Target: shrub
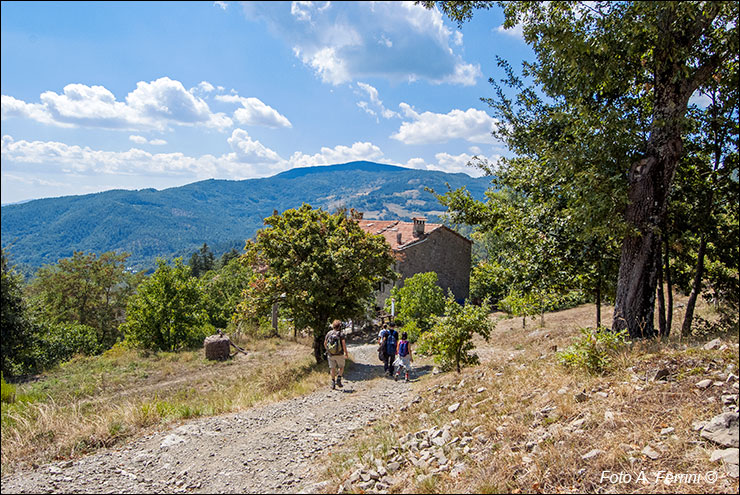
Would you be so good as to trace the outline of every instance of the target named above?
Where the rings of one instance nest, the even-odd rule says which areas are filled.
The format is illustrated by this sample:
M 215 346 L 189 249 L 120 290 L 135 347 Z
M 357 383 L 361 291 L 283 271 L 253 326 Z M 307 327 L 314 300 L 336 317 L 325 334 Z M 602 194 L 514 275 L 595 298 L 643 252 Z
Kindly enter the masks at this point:
M 53 324 L 43 324 L 37 336 L 34 352 L 37 365 L 44 369 L 51 368 L 57 364 L 68 360 L 76 354 L 93 355 L 98 353 L 102 350 L 98 338 L 98 333 L 95 328 L 85 325 L 75 323 Z
M 209 330 L 205 328 L 207 320 L 207 315 L 203 308 L 202 292 L 196 279 L 190 276 L 190 270 L 178 257 L 174 266 L 170 266 L 163 260 L 158 260 L 158 267 L 151 277 L 140 284 L 137 292 L 129 301 L 126 321 L 122 326 L 128 342 L 135 346 L 152 350 L 173 351 L 201 345 Z
M 582 336 L 566 349 L 557 354 L 559 362 L 566 366 L 580 368 L 594 374 L 599 374 L 604 372 L 608 369 L 612 356 L 622 348 L 630 343 L 627 339 L 628 333 L 626 329 L 619 332 L 614 332 L 604 327 L 600 327 L 595 330 L 588 328 L 580 328 Z
M 433 323 L 433 317 L 443 314 L 445 307 L 445 299 L 443 289 L 437 285 L 438 277 L 435 272 L 417 273 L 405 280 L 403 287 L 394 287 L 391 292 L 391 297 L 395 300 L 396 316 L 396 321 L 403 325 L 414 321 L 422 333 L 430 329 Z M 390 312 L 391 298 L 386 299 L 386 310 Z
M 431 330 L 422 334 L 419 340 L 418 349 L 419 353 L 433 355 L 436 363 L 446 370 L 456 368 L 459 373 L 463 364 L 478 364 L 478 355 L 468 353 L 474 349 L 472 338 L 477 333 L 487 340 L 495 324 L 489 319 L 490 308 L 486 300 L 480 307 L 469 304 L 462 306 L 455 302 L 454 297 L 450 294 L 445 302 L 444 316 L 434 318 L 434 325 Z
M 13 384 L 8 384 L 4 379 L 4 376 L 0 375 L 0 382 L 1 390 L 0 388 L 1 401 L 4 403 L 11 403 L 15 402 L 16 388 Z

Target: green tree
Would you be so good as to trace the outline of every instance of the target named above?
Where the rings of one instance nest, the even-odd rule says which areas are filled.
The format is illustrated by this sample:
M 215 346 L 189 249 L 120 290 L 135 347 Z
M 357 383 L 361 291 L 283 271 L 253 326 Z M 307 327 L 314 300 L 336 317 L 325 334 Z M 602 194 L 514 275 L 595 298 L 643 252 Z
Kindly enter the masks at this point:
M 490 308 L 486 300 L 480 307 L 471 304 L 459 305 L 450 293 L 445 301 L 444 315 L 435 317 L 433 329 L 422 334 L 418 342 L 418 352 L 433 355 L 435 361 L 444 369 L 450 369 L 455 368 L 459 374 L 463 365 L 477 364 L 479 360 L 477 355 L 471 352 L 475 347 L 472 340 L 475 334 L 480 335 L 487 341 L 495 325 L 489 318 Z
M 495 133 L 519 156 L 504 163 L 515 170 L 521 161 L 538 163 L 543 174 L 532 176 L 534 182 L 573 191 L 572 205 L 582 207 L 583 217 L 604 208 L 625 222 L 620 232 L 621 250 L 612 329 L 628 329 L 631 337 L 653 337 L 653 316 L 660 252 L 660 233 L 665 223 L 668 199 L 678 163 L 684 153 L 688 102 L 695 90 L 704 88 L 726 67 L 738 63 L 737 2 L 502 2 L 507 29 L 521 23 L 525 39 L 532 47 L 538 60 L 525 64 L 524 73 L 534 84 L 528 88 L 509 71 L 506 82 L 518 92 L 514 101 L 499 87 L 492 104 L 499 122 Z M 437 2 L 437 6 L 460 24 L 471 17 L 476 8 L 490 8 L 494 2 Z M 423 2 L 430 9 L 436 2 Z
M 226 328 L 236 313 L 237 307 L 241 300 L 243 292 L 249 288 L 253 273 L 251 267 L 241 258 L 237 256 L 230 259 L 222 268 L 205 273 L 200 279 L 204 297 L 204 304 L 211 324 L 217 328 Z
M 215 268 L 215 258 L 213 253 L 205 241 L 200 250 L 193 253 L 189 261 L 189 266 L 191 270 L 192 276 L 198 278 L 205 273 Z
M 393 287 L 391 291 L 391 297 L 386 300 L 386 310 L 390 312 L 392 298 L 395 304 L 395 320 L 403 326 L 412 322 L 417 325 L 420 332 L 425 332 L 431 328 L 434 316 L 442 315 L 445 307 L 445 298 L 443 290 L 438 284 L 438 277 L 436 272 L 427 272 L 416 274 L 406 279 L 402 287 Z
M 30 320 L 23 294 L 23 285 L 21 276 L 9 265 L 7 256 L 3 248 L 0 255 L 0 278 L 1 282 L 0 323 L 2 346 L 0 346 L 0 368 L 5 376 L 14 376 L 27 371 L 31 366 L 31 350 L 33 342 L 34 328 Z
M 202 344 L 204 338 L 210 333 L 206 326 L 208 317 L 202 306 L 202 293 L 197 280 L 191 274 L 189 267 L 182 264 L 182 259 L 176 258 L 172 267 L 163 259 L 157 259 L 158 269 L 139 285 L 136 294 L 131 297 L 128 304 L 126 320 L 122 327 L 126 340 L 136 346 L 157 351 L 174 351 Z
M 39 269 L 29 288 L 33 310 L 39 321 L 54 324 L 67 324 L 76 323 L 96 329 L 98 341 L 104 348 L 110 347 L 121 337 L 118 328 L 124 317 L 124 312 L 128 298 L 132 292 L 136 283 L 136 277 L 126 273 L 125 262 L 129 255 L 106 252 L 99 256 L 93 253 L 75 252 L 71 258 L 62 259 L 55 265 L 48 265 Z
M 329 213 L 305 204 L 299 208 L 287 210 L 281 215 L 276 212 L 264 221 L 268 227 L 258 232 L 255 243 L 247 242 L 246 255 L 256 272 L 246 293 L 246 297 L 239 307 L 241 320 L 257 319 L 268 312 L 273 303 L 279 302 L 283 310 L 291 317 L 296 328 L 312 328 L 314 337 L 313 350 L 317 363 L 324 359 L 323 340 L 327 332 L 330 318 L 343 320 L 364 314 L 368 299 L 372 297 L 378 283 L 391 281 L 396 277 L 391 268 L 393 258 L 389 247 L 382 236 L 375 236 L 365 233 L 359 226 L 352 212 Z

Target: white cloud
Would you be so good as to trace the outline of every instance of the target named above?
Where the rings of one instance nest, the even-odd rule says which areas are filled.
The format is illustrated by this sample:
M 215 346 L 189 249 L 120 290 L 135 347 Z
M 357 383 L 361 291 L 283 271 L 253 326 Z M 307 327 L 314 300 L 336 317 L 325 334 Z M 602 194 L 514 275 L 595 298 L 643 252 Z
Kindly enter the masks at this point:
M 143 136 L 137 135 L 130 135 L 129 140 L 137 144 L 163 145 L 167 144 L 167 141 L 160 139 L 155 139 L 149 140 Z
M 228 6 L 228 2 L 217 0 L 218 1 L 214 1 L 214 6 L 216 6 L 222 9 L 222 10 L 226 10 Z
M 494 140 L 491 134 L 494 126 L 495 120 L 483 111 L 471 108 L 465 111 L 455 109 L 446 114 L 442 114 L 430 112 L 419 113 L 406 103 L 400 103 L 400 107 L 405 117 L 413 120 L 402 123 L 397 133 L 389 136 L 406 144 L 425 144 L 446 142 L 453 139 L 463 139 L 470 142 L 485 143 L 491 144 Z
M 457 155 L 453 155 L 446 153 L 438 153 L 435 155 L 436 163 L 429 163 L 425 160 L 421 158 L 413 158 L 407 161 L 406 166 L 411 168 L 441 171 L 449 173 L 463 173 L 475 177 L 483 176 L 484 172 L 472 164 L 478 159 L 482 160 L 493 166 L 499 161 L 500 155 L 483 156 L 482 154 L 471 155 L 464 153 Z
M 64 87 L 62 95 L 48 90 L 40 95 L 41 103 L 27 103 L 7 95 L 2 96 L 3 119 L 15 116 L 29 118 L 42 123 L 68 127 L 86 127 L 128 130 L 166 129 L 170 125 L 202 126 L 224 130 L 234 125 L 231 119 L 222 113 L 212 113 L 207 103 L 201 98 L 195 96 L 186 90 L 181 82 L 163 77 L 151 82 L 138 81 L 136 89 L 126 95 L 125 102 L 117 100 L 114 94 L 102 86 L 89 86 L 82 84 L 69 84 Z
M 264 146 L 257 140 L 252 140 L 245 130 L 237 128 L 233 131 L 231 136 L 227 141 L 231 147 L 234 153 L 230 158 L 234 161 L 245 163 L 267 165 L 271 166 L 285 162 L 276 152 Z
M 231 103 L 238 103 L 243 106 L 234 112 L 234 118 L 240 123 L 245 125 L 264 126 L 274 128 L 284 127 L 291 128 L 292 124 L 288 119 L 273 108 L 267 105 L 257 98 L 251 97 L 248 98 L 235 95 L 217 95 L 215 99 L 222 102 Z
M 379 147 L 369 142 L 356 142 L 350 147 L 340 145 L 333 148 L 322 147 L 319 153 L 312 155 L 308 155 L 301 152 L 294 152 L 290 159 L 290 168 L 326 165 L 344 163 L 354 161 L 366 160 L 371 161 L 380 159 L 384 154 Z
M 498 26 L 496 30 L 499 33 L 516 38 L 523 40 L 524 39 L 523 30 L 523 24 L 519 23 L 514 26 L 514 27 L 507 29 L 502 25 Z
M 369 102 L 365 101 L 358 102 L 357 105 L 372 116 L 377 116 L 378 113 L 385 118 L 388 119 L 400 116 L 397 112 L 387 109 L 379 98 L 377 89 L 370 85 L 362 82 L 358 82 L 357 87 L 364 91 L 368 96 L 370 100 Z
M 480 66 L 467 63 L 453 48 L 462 47 L 462 34 L 445 26 L 441 13 L 436 9 L 429 10 L 412 2 L 292 2 L 289 6 L 281 2 L 245 2 L 243 9 L 248 18 L 266 22 L 274 34 L 285 40 L 299 59 L 326 83 L 337 85 L 373 77 L 381 77 L 394 81 L 409 81 L 424 80 L 437 84 L 445 83 L 471 85 L 481 76 Z

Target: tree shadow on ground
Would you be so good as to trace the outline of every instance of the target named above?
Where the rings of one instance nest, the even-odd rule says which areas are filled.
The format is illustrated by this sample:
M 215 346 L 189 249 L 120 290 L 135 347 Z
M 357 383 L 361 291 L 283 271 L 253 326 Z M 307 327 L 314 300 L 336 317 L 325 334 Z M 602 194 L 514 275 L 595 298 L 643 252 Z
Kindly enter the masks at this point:
M 380 377 L 384 377 L 385 373 L 382 363 L 375 365 L 359 363 L 348 360 L 344 375 L 348 380 L 355 381 L 360 381 L 371 380 Z M 433 371 L 433 366 L 429 365 L 421 365 L 423 366 L 413 367 L 410 373 L 410 380 L 414 381 Z M 392 377 L 387 377 L 387 379 L 392 380 Z M 400 379 L 402 379 L 402 374 Z

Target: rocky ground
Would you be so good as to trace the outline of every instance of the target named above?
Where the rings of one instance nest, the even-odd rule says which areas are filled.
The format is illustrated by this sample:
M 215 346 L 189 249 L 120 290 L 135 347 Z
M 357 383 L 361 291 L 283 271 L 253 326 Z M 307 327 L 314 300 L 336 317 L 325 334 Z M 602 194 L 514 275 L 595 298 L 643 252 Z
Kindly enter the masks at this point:
M 239 413 L 193 420 L 167 430 L 142 437 L 118 449 L 105 450 L 78 460 L 54 463 L 2 478 L 2 493 L 289 493 L 322 491 L 322 484 L 315 481 L 316 459 L 326 454 L 384 415 L 410 401 L 413 383 L 398 382 L 383 376 L 383 370 L 370 335 L 347 344 L 353 362 L 345 372 L 345 380 L 343 389 L 330 390 L 327 372 L 327 388 L 309 395 L 253 408 Z M 415 379 L 432 369 L 428 365 L 415 370 Z

